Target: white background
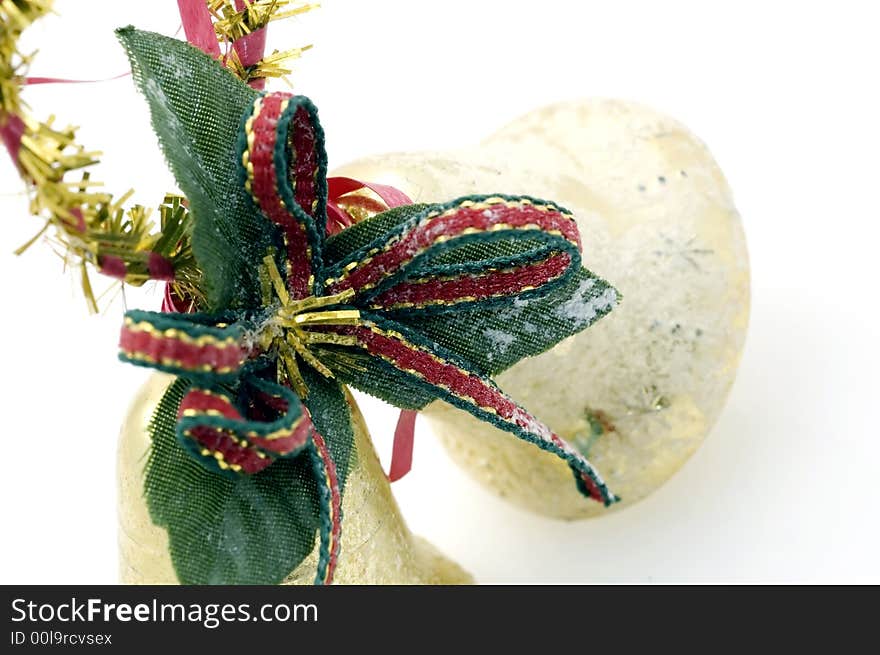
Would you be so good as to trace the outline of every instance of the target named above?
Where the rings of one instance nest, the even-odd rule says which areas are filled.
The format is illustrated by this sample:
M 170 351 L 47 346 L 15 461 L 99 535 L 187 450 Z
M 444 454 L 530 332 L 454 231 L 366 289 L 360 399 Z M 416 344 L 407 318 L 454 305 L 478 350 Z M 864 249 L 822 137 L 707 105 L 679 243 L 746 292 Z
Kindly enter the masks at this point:
M 475 142 L 522 113 L 555 100 L 593 95 L 637 99 L 677 117 L 707 142 L 731 182 L 746 227 L 753 271 L 753 313 L 742 367 L 725 411 L 703 447 L 665 487 L 635 507 L 592 521 L 564 524 L 523 513 L 486 493 L 451 464 L 422 422 L 418 427 L 414 471 L 394 488 L 409 524 L 485 582 L 880 582 L 880 528 L 875 498 L 878 475 L 878 184 L 880 151 L 877 18 L 870 2 L 680 2 L 577 2 L 326 0 L 322 9 L 271 29 L 270 48 L 315 43 L 292 75 L 297 91 L 315 99 L 327 132 L 331 166 L 370 153 L 461 146 Z M 17 259 L 11 252 L 41 227 L 27 212 L 20 185 L 6 157 L 0 158 L 2 403 L 0 453 L 0 583 L 110 583 L 116 581 L 115 441 L 128 401 L 147 373 L 116 362 L 116 341 L 123 308 L 118 298 L 99 316 L 89 317 L 76 281 L 44 242 Z M 151 206 L 171 184 L 149 128 L 145 105 L 128 78 L 108 83 L 31 88 L 25 95 L 37 115 L 58 114 L 60 122 L 81 124 L 81 140 L 105 152 L 100 175 L 116 193 L 135 186 L 140 201 Z M 174 1 L 58 0 L 60 19 L 50 18 L 27 34 L 26 45 L 42 49 L 32 74 L 87 78 L 112 76 L 128 69 L 111 29 L 128 23 L 171 34 L 179 25 Z M 364 404 L 378 449 L 387 465 L 394 412 L 375 403 Z M 129 307 L 158 308 L 158 290 L 127 294 Z

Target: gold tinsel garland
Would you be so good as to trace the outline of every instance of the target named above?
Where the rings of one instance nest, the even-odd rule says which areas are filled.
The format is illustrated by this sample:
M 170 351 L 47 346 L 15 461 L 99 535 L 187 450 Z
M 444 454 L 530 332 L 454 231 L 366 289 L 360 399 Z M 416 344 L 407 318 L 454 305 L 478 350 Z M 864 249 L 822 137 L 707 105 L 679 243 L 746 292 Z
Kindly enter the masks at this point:
M 103 185 L 91 177 L 89 169 L 99 162 L 100 152 L 88 150 L 76 142 L 76 127 L 56 128 L 53 115 L 43 122 L 31 116 L 20 94 L 27 81 L 27 71 L 34 56 L 19 51 L 18 42 L 23 31 L 35 21 L 52 11 L 53 0 L 0 0 L 0 129 L 15 142 L 10 154 L 27 187 L 30 200 L 30 213 L 45 220 L 42 229 L 16 252 L 21 253 L 52 227 L 63 250 L 66 261 L 80 270 L 83 288 L 90 310 L 97 311 L 97 305 L 89 279 L 88 267 L 113 275 L 132 285 L 140 285 L 148 280 L 170 278 L 178 297 L 198 298 L 200 274 L 190 247 L 191 221 L 183 197 L 168 193 L 158 209 L 160 219 L 158 229 L 151 217 L 153 210 L 138 204 L 124 206 L 134 192 L 130 190 L 118 197 L 97 190 Z M 236 40 L 264 27 L 272 20 L 299 14 L 312 9 L 313 5 L 297 4 L 291 8 L 286 0 L 244 0 L 242 11 L 237 11 L 233 0 L 206 0 L 219 41 L 228 45 L 224 61 L 228 69 L 248 84 L 265 77 L 282 77 L 291 72 L 282 65 L 308 48 L 299 48 L 281 52 L 276 51 L 251 66 L 242 66 L 232 46 Z

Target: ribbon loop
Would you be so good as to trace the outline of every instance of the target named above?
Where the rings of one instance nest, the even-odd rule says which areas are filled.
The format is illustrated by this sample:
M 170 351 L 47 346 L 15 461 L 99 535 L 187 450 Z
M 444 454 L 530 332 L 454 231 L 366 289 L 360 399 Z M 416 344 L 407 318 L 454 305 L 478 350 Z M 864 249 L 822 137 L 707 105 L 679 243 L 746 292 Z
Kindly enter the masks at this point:
M 269 466 L 276 458 L 295 456 L 308 444 L 312 428 L 299 400 L 290 390 L 280 385 L 256 378 L 249 378 L 239 391 L 239 409 L 230 394 L 221 387 L 193 387 L 182 400 L 178 414 L 177 434 L 179 443 L 203 466 L 209 470 L 231 477 L 241 474 L 255 474 Z
M 327 268 L 324 283 L 329 293 L 351 288 L 357 292 L 357 304 L 386 311 L 407 310 L 451 311 L 477 303 L 546 292 L 580 266 L 580 240 L 576 224 L 570 213 L 554 204 L 532 198 L 496 195 L 465 197 L 440 206 L 430 206 Z
M 284 271 L 288 288 L 295 300 L 319 293 L 315 273 L 321 269 L 321 251 L 326 228 L 327 196 L 327 162 L 323 144 L 323 131 L 317 117 L 317 110 L 308 98 L 282 93 L 267 93 L 256 99 L 250 112 L 243 121 L 239 141 L 239 159 L 246 188 L 266 218 L 280 229 L 284 247 L 285 266 Z
M 250 348 L 247 344 L 248 326 L 241 322 L 231 322 L 236 319 L 231 315 L 175 314 L 133 310 L 126 313 L 119 343 L 119 357 L 122 361 L 200 380 L 205 379 L 218 382 L 233 381 L 239 377 L 242 368 L 250 355 Z

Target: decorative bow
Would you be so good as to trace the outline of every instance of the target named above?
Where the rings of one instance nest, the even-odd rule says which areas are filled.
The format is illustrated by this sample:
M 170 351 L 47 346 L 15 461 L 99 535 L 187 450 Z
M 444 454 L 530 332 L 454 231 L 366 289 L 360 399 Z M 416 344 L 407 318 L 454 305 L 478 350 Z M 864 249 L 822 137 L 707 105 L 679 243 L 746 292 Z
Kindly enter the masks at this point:
M 264 224 L 260 232 L 247 235 L 252 254 L 229 253 L 250 259 L 250 270 L 237 270 L 235 259 L 226 263 L 228 277 L 238 284 L 213 294 L 219 300 L 208 314 L 127 312 L 120 340 L 120 359 L 172 373 L 192 383 L 179 404 L 175 432 L 180 445 L 203 467 L 224 477 L 256 476 L 279 461 L 306 456 L 311 460 L 320 508 L 320 553 L 316 583 L 330 583 L 338 556 L 344 462 L 334 461 L 333 444 L 351 438 L 351 416 L 340 390 L 343 382 L 413 411 L 439 398 L 563 459 L 570 465 L 580 492 L 607 505 L 616 500 L 587 459 L 499 389 L 489 376 L 528 354 L 537 353 L 608 311 L 616 298 L 613 289 L 582 269 L 579 229 L 570 213 L 556 204 L 532 198 L 501 195 L 469 196 L 438 205 L 411 205 L 388 210 L 328 238 L 326 156 L 316 109 L 306 97 L 279 93 L 256 95 L 240 122 L 235 149 L 238 180 Z M 135 44 L 127 43 L 137 76 L 142 79 Z M 197 199 L 192 205 L 198 231 L 200 218 Z M 533 304 L 534 323 L 522 318 Z M 199 232 L 192 238 L 198 256 Z M 190 173 L 174 170 L 180 180 Z

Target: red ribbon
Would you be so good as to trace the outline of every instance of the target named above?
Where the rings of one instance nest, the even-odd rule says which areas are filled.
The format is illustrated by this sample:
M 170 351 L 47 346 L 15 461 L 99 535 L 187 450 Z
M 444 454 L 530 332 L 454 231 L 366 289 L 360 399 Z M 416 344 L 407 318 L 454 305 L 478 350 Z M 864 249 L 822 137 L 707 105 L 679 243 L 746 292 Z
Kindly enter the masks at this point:
M 24 78 L 24 84 L 29 86 L 34 85 L 64 83 L 71 83 L 75 84 L 107 82 L 122 78 L 130 75 L 131 71 L 127 71 L 111 77 L 96 79 L 77 79 L 46 77 L 28 77 Z
M 179 12 L 186 37 L 188 42 L 214 58 L 222 58 L 220 47 L 210 13 L 204 0 L 178 0 Z M 266 44 L 266 28 L 264 27 L 233 41 L 232 47 L 244 69 L 252 66 L 259 62 L 264 56 Z M 265 78 L 250 80 L 249 85 L 258 90 L 263 90 L 265 86 Z M 240 12 L 247 9 L 248 3 L 243 0 L 235 0 L 235 9 Z
M 238 56 L 240 62 L 245 69 L 259 62 L 264 56 L 266 44 L 266 28 L 264 27 L 236 40 L 233 44 L 233 49 Z M 265 87 L 266 78 L 260 78 L 249 81 L 249 85 L 258 90 L 263 90 Z M 235 4 L 236 10 L 240 12 L 247 9 L 247 3 L 243 0 L 235 0 Z
M 209 9 L 204 0 L 178 0 L 179 12 L 187 41 L 205 52 L 213 58 L 220 58 L 221 54 L 219 45 Z
M 411 204 L 412 200 L 405 194 L 394 187 L 368 182 L 363 182 L 349 177 L 329 177 L 328 182 L 328 199 L 327 203 L 328 219 L 328 232 L 332 234 L 344 227 L 349 227 L 352 223 L 351 218 L 347 212 L 340 208 L 338 203 L 342 196 L 365 188 L 374 192 L 384 203 L 388 209 Z
M 0 126 L 0 136 L 14 163 L 18 166 L 18 156 L 21 145 L 21 139 L 25 129 L 25 125 L 20 117 L 10 114 Z M 49 77 L 25 77 L 22 85 L 36 85 L 62 83 L 92 83 L 110 81 L 130 75 L 130 71 L 108 78 L 83 80 Z
M 401 410 L 395 431 L 390 469 L 387 477 L 391 483 L 403 478 L 411 470 L 414 444 L 414 435 L 415 423 L 418 412 L 414 410 Z
M 2 125 L 0 125 L 0 136 L 15 165 L 18 166 L 19 152 L 21 145 L 21 139 L 25 130 L 25 125 L 21 118 L 15 115 L 7 115 Z

